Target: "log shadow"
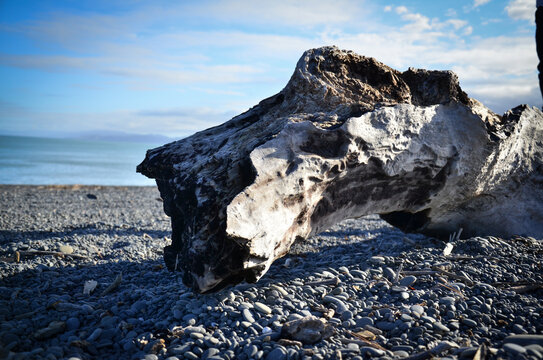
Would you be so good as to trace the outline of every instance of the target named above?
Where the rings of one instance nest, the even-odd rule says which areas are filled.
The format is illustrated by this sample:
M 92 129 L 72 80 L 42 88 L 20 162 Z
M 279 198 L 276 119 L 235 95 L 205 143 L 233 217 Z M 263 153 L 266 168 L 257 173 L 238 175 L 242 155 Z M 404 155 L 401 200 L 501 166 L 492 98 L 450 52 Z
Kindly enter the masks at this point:
M 154 238 L 161 238 L 171 236 L 171 231 L 159 230 L 148 228 L 102 224 L 90 224 L 78 226 L 68 226 L 61 230 L 50 231 L 46 230 L 14 231 L 16 230 L 0 230 L 0 245 L 4 245 L 9 242 L 21 241 L 26 242 L 29 240 L 45 240 L 53 238 L 60 238 L 66 241 L 72 241 L 74 237 L 86 235 L 93 236 L 107 235 L 110 236 L 134 236 L 141 237 L 148 235 Z

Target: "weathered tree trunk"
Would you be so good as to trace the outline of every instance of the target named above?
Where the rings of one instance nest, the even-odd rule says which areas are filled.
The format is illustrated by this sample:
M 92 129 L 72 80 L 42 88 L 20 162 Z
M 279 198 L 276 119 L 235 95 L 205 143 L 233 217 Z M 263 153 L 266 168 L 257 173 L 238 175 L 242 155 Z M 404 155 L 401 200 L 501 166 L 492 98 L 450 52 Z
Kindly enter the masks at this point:
M 407 70 L 403 74 L 372 59 L 329 46 L 304 52 L 288 85 L 278 94 L 263 101 L 248 111 L 221 125 L 149 151 L 137 170 L 147 176 L 155 178 L 163 199 L 165 212 L 172 218 L 172 245 L 165 247 L 164 257 L 168 269 L 184 271 L 184 283 L 202 292 L 216 290 L 230 283 L 259 280 L 275 259 L 286 254 L 295 239 L 309 237 L 344 219 L 377 213 L 390 223 L 405 230 L 435 235 L 448 234 L 462 227 L 467 235 L 495 235 L 507 237 L 513 234 L 543 235 L 543 115 L 538 109 L 520 106 L 499 117 L 460 90 L 456 74 L 446 71 Z

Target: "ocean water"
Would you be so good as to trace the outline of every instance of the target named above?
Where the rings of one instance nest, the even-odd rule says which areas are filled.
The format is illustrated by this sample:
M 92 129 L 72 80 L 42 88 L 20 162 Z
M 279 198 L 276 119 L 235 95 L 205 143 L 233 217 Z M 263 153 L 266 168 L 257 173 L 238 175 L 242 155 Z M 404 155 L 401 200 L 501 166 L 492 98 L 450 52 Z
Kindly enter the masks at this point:
M 57 139 L 13 136 L 0 136 L 0 184 L 26 184 L 33 185 L 66 184 L 99 185 L 155 185 L 154 181 L 136 172 L 136 167 L 144 158 L 147 149 L 162 145 L 141 143 L 93 141 L 70 139 Z

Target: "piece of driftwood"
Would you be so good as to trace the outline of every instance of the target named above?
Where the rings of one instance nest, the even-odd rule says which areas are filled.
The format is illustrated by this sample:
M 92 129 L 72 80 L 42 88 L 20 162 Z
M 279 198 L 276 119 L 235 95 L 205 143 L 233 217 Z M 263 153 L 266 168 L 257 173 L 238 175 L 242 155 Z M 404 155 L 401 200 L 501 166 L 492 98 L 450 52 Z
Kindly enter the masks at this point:
M 403 276 L 404 275 L 413 275 L 417 276 L 426 275 L 444 275 L 450 278 L 456 279 L 461 281 L 465 283 L 466 285 L 473 286 L 474 282 L 470 279 L 464 276 L 455 274 L 448 271 L 435 268 L 435 270 L 424 270 L 406 271 L 402 271 Z
M 454 72 L 411 69 L 401 73 L 373 59 L 333 47 L 307 50 L 299 61 L 289 82 L 281 92 L 263 101 L 248 111 L 221 125 L 149 151 L 137 171 L 156 180 L 166 214 L 172 218 L 172 244 L 164 248 L 164 260 L 169 270 L 181 270 L 186 284 L 201 292 L 217 290 L 226 285 L 243 281 L 256 282 L 277 258 L 284 256 L 296 239 L 303 239 L 320 232 L 343 219 L 375 214 L 405 231 L 414 231 L 444 238 L 462 227 L 464 236 L 493 235 L 509 238 L 514 233 L 543 237 L 543 143 L 543 115 L 539 109 L 521 105 L 500 117 L 463 92 Z
M 122 281 L 122 273 L 119 273 L 111 284 L 105 289 L 104 289 L 100 295 L 101 297 L 106 295 L 118 288 Z

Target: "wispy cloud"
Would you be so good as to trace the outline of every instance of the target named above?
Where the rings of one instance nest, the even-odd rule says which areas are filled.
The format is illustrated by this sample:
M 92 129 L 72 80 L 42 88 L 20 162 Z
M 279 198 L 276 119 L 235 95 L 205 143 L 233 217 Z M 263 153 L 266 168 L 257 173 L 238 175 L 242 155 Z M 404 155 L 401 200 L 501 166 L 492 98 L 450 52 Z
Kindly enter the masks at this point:
M 313 1 L 309 4 L 301 1 L 281 1 L 281 2 L 262 0 L 255 0 L 251 1 L 241 0 L 226 0 L 224 1 L 209 3 L 205 6 L 200 6 L 190 11 L 199 15 L 210 16 L 219 19 L 237 19 L 238 21 L 254 23 L 261 25 L 266 25 L 270 24 L 276 26 L 280 25 L 298 27 L 312 27 L 320 25 L 342 24 L 359 19 L 364 10 L 366 1 L 361 1 L 337 0 L 333 2 L 327 1 Z
M 133 111 L 124 110 L 105 112 L 38 112 L 33 109 L 19 106 L 15 104 L 0 101 L 0 125 L 4 133 L 23 133 L 29 135 L 39 135 L 51 130 L 56 129 L 57 134 L 64 135 L 97 130 L 110 131 L 121 130 L 128 133 L 144 134 L 163 133 L 165 128 L 168 136 L 181 137 L 188 136 L 201 129 L 218 125 L 228 120 L 237 114 L 239 110 L 220 111 L 204 107 L 168 108 L 162 108 Z M 23 123 L 33 118 L 33 125 L 31 129 Z
M 535 6 L 535 1 L 529 0 L 511 0 L 505 9 L 507 13 L 512 19 L 519 20 L 527 20 L 532 21 L 534 20 Z
M 492 0 L 474 0 L 473 6 L 476 7 L 478 7 L 487 3 L 491 1 Z
M 535 47 L 530 26 L 523 22 L 500 35 L 486 35 L 481 32 L 495 22 L 514 24 L 513 19 L 533 21 L 533 0 L 510 0 L 504 12 L 484 14 L 488 19 L 481 24 L 480 15 L 497 4 L 488 0 L 467 1 L 468 12 L 463 12 L 462 5 L 453 4 L 437 13 L 404 1 L 405 6 L 388 5 L 372 0 L 350 0 L 299 2 L 281 2 L 237 0 L 189 2 L 136 2 L 115 13 L 52 11 L 25 20 L 0 24 L 0 31 L 7 36 L 16 36 L 32 46 L 31 51 L 16 51 L 4 46 L 0 55 L 0 65 L 7 69 L 20 71 L 33 70 L 38 74 L 67 79 L 70 89 L 54 83 L 54 90 L 69 98 L 75 90 L 94 99 L 94 95 L 115 99 L 98 111 L 89 106 L 85 109 L 65 101 L 65 113 L 52 111 L 52 104 L 45 110 L 32 102 L 50 90 L 45 80 L 16 85 L 34 96 L 11 101 L 24 107 L 11 106 L 0 113 L 2 126 L 15 127 L 15 120 L 31 123 L 39 129 L 47 124 L 62 127 L 91 126 L 114 130 L 121 125 L 131 131 L 154 132 L 158 127 L 169 133 L 186 134 L 224 121 L 260 100 L 280 90 L 286 83 L 303 51 L 317 46 L 334 45 L 370 56 L 400 70 L 415 67 L 434 69 L 452 69 L 458 73 L 463 87 L 468 93 L 501 111 L 511 102 L 538 101 Z M 14 100 L 6 90 L 0 98 Z M 517 31 L 518 26 L 530 30 L 524 33 Z

